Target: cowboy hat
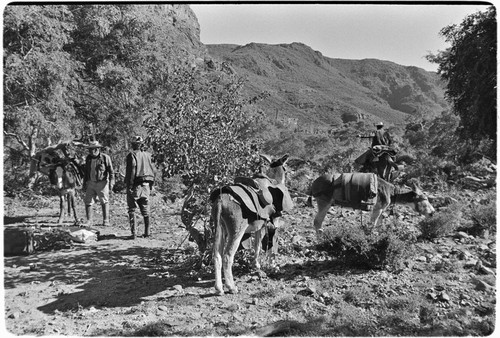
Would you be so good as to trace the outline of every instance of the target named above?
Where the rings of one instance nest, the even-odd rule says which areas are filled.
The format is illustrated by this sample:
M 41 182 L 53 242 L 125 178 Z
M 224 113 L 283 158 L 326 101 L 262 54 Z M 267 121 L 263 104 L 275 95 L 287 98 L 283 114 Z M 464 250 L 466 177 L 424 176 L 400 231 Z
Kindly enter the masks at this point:
M 144 141 L 142 137 L 140 136 L 134 136 L 131 141 L 131 143 L 137 143 L 135 144 L 143 143 Z
M 89 148 L 102 148 L 103 146 L 97 141 L 90 141 L 88 146 L 86 147 Z
M 384 126 L 383 122 L 379 122 L 375 125 L 378 126 Z

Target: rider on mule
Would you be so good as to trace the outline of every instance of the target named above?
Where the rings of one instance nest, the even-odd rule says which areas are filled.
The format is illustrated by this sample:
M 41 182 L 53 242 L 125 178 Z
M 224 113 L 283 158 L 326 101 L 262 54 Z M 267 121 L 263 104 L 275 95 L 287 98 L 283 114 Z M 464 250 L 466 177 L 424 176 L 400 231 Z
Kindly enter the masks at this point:
M 372 149 L 375 146 L 380 145 L 389 146 L 393 143 L 392 138 L 388 132 L 384 129 L 384 125 L 382 121 L 376 124 L 377 131 L 376 129 L 375 134 L 372 138 L 372 142 L 371 145 Z
M 390 181 L 391 167 L 398 171 L 398 167 L 394 160 L 396 151 L 392 145 L 393 141 L 391 136 L 384 128 L 383 121 L 376 124 L 377 129 L 373 135 L 367 136 L 359 136 L 363 138 L 370 138 L 372 139 L 370 151 L 360 156 L 356 161 L 358 163 L 369 167 L 374 165 L 376 167 L 376 171 L 378 175 L 388 181 Z

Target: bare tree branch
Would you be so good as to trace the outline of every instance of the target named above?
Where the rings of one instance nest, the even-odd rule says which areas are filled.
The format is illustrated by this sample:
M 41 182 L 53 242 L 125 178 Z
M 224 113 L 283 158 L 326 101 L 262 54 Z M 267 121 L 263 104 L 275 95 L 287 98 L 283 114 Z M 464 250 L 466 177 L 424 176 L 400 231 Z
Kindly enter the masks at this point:
M 12 137 L 12 138 L 16 139 L 16 141 L 20 143 L 24 150 L 30 152 L 30 148 L 25 141 L 23 141 L 19 135 L 14 133 L 11 133 L 4 131 L 3 130 L 4 136 L 8 137 Z

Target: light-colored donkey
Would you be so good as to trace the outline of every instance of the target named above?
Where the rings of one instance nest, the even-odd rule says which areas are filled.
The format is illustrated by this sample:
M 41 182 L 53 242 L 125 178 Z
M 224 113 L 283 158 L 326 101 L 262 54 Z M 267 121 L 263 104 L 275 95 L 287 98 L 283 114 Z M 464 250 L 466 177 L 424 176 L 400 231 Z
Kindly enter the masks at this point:
M 379 177 L 375 176 L 376 193 L 373 197 L 374 203 L 371 213 L 371 222 L 373 226 L 377 225 L 383 212 L 392 204 L 408 205 L 421 215 L 430 216 L 435 212 L 427 197 L 417 185 L 413 183 L 410 188 L 400 188 L 386 181 Z M 342 175 L 322 175 L 313 182 L 308 193 L 316 200 L 318 210 L 313 223 L 317 236 L 321 235 L 323 222 L 328 211 L 331 206 L 337 204 L 334 202 L 345 200 L 344 192 L 345 188 L 342 181 Z M 343 201 L 342 205 L 352 207 L 358 209 L 357 205 L 347 203 Z M 356 173 L 359 175 L 374 175 L 372 174 Z
M 267 171 L 253 178 L 254 186 L 260 192 L 256 195 L 243 185 L 237 184 L 221 188 L 213 192 L 211 196 L 212 204 L 212 218 L 215 225 L 216 231 L 213 249 L 213 257 L 215 273 L 215 288 L 218 295 L 224 295 L 222 279 L 222 271 L 224 274 L 226 287 L 230 293 L 237 293 L 238 291 L 233 278 L 232 269 L 235 254 L 242 238 L 245 233 L 255 233 L 254 248 L 254 266 L 260 270 L 259 256 L 266 229 L 265 225 L 270 222 L 276 227 L 282 212 L 292 209 L 293 203 L 285 184 L 285 166 L 288 154 L 273 162 L 268 156 L 260 155 L 269 165 Z M 253 203 L 248 202 L 250 199 Z M 259 210 L 255 211 L 254 207 Z

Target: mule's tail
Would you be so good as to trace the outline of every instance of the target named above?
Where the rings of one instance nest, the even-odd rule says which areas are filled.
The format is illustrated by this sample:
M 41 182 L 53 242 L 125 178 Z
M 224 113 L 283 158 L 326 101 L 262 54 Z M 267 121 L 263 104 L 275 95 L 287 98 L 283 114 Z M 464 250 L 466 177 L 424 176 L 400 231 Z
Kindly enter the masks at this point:
M 219 251 L 220 247 L 222 244 L 222 237 L 223 237 L 221 221 L 222 203 L 222 195 L 221 193 L 213 203 L 214 207 L 212 214 L 215 229 L 214 248 L 214 254 Z

